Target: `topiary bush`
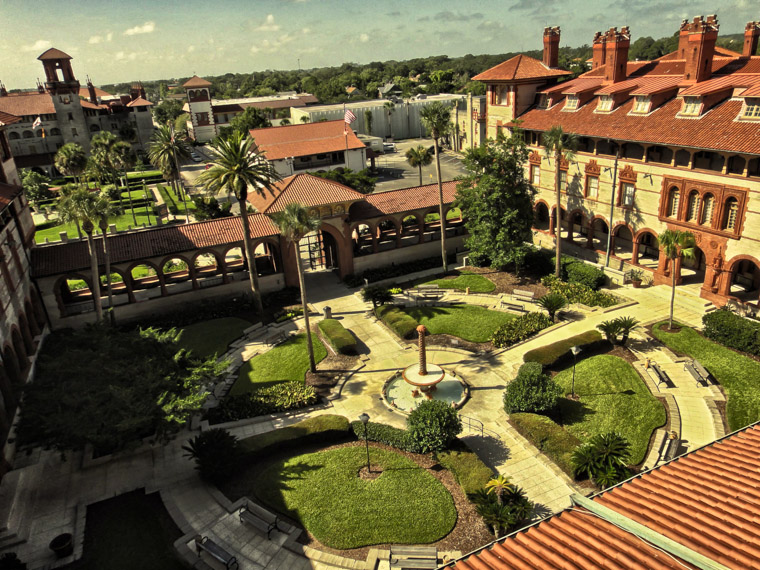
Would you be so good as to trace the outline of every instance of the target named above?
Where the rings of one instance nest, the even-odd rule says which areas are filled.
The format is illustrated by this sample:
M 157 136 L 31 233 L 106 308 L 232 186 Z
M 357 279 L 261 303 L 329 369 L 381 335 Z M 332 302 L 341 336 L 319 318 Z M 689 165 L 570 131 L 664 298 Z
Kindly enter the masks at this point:
M 185 452 L 184 456 L 194 460 L 198 471 L 203 480 L 216 484 L 221 482 L 229 475 L 234 472 L 241 454 L 238 439 L 226 430 L 218 428 L 211 428 L 190 439 L 182 448 Z
M 365 287 L 362 291 L 362 299 L 366 302 L 372 302 L 374 309 L 379 305 L 383 305 L 393 301 L 393 295 L 390 289 L 381 285 L 372 285 L 374 286 Z
M 336 351 L 342 354 L 353 355 L 357 354 L 357 343 L 355 338 L 350 331 L 344 328 L 340 321 L 333 319 L 324 319 L 318 323 L 318 327 L 325 338 Z
M 726 308 L 705 314 L 702 319 L 704 327 L 703 334 L 707 338 L 731 348 L 754 355 L 760 355 L 760 323 L 754 322 L 732 312 Z M 667 330 L 664 326 L 662 330 Z
M 320 400 L 313 387 L 305 385 L 301 382 L 290 381 L 275 384 L 257 389 L 250 393 L 228 396 L 216 407 L 209 409 L 206 416 L 210 424 L 224 423 L 263 415 L 272 414 L 295 410 L 316 404 Z
M 384 424 L 372 422 L 368 422 L 366 426 L 366 436 L 367 440 L 385 444 L 403 451 L 414 453 L 421 453 L 421 447 L 416 441 L 411 438 L 410 433 L 406 430 Z M 365 440 L 365 425 L 360 421 L 352 421 L 351 428 L 358 440 Z
M 542 313 L 535 312 L 531 312 L 515 318 L 500 326 L 494 333 L 491 340 L 495 347 L 508 347 L 527 338 L 552 325 L 552 321 L 549 316 Z
M 602 287 L 606 281 L 606 277 L 603 271 L 593 266 L 579 261 L 566 265 L 567 282 L 583 285 L 595 291 Z
M 422 453 L 440 451 L 448 448 L 462 429 L 462 424 L 456 409 L 440 400 L 425 400 L 419 404 L 417 408 L 411 412 L 407 419 L 407 429 L 412 440 L 419 446 Z
M 578 303 L 586 305 L 590 307 L 597 306 L 604 308 L 610 307 L 616 305 L 619 301 L 617 297 L 608 293 L 600 291 L 595 291 L 589 287 L 578 283 L 569 283 L 559 280 L 553 275 L 549 275 L 542 278 L 542 283 L 549 288 L 552 293 L 557 293 L 562 295 L 567 299 L 569 303 Z
M 416 320 L 398 307 L 393 305 L 384 305 L 379 307 L 375 310 L 375 314 L 394 332 L 400 337 L 406 339 L 413 338 L 416 333 L 416 329 L 419 324 Z
M 526 362 L 519 369 L 516 377 L 507 386 L 503 398 L 505 411 L 509 414 L 517 412 L 532 413 L 547 413 L 555 408 L 562 393 L 561 387 L 553 381 L 549 375 L 543 373 L 541 364 L 534 362 Z
M 542 347 L 528 351 L 523 356 L 524 362 L 533 362 L 538 363 L 545 367 L 550 367 L 567 358 L 571 355 L 571 349 L 574 345 L 585 349 L 592 348 L 602 341 L 602 336 L 599 331 L 594 330 L 590 330 L 583 333 L 569 337 Z

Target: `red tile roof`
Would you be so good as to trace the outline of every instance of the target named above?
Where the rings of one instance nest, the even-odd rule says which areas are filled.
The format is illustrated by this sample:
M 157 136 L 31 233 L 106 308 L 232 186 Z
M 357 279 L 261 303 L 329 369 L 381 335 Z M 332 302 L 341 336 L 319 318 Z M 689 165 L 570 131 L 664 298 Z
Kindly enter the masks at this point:
M 608 508 L 725 567 L 746 570 L 760 568 L 760 429 L 760 423 L 640 475 L 594 497 L 593 502 Z M 627 569 L 650 570 L 696 568 L 679 557 L 663 551 L 577 505 L 455 562 L 454 570 L 515 570 L 519 569 L 562 570 Z
M 55 114 L 56 111 L 51 96 L 47 93 L 40 93 L 36 91 L 28 91 L 30 92 L 10 93 L 6 96 L 0 98 L 0 111 L 18 116 L 38 115 L 47 114 Z
M 755 86 L 751 87 L 744 91 L 739 95 L 742 97 L 755 97 L 760 96 L 760 84 L 756 84 Z
M 141 97 L 137 97 L 137 98 L 131 101 L 127 104 L 127 108 L 128 107 L 153 106 L 153 103 Z
M 510 81 L 526 79 L 535 79 L 555 77 L 562 77 L 571 75 L 570 72 L 558 69 L 551 69 L 546 66 L 539 60 L 523 55 L 518 55 L 473 77 L 473 80 L 486 81 Z
M 67 54 L 56 48 L 50 48 L 47 50 L 36 59 L 41 60 L 68 59 L 72 59 L 72 57 Z
M 433 207 L 439 204 L 438 188 L 436 183 L 426 185 L 370 194 L 365 197 L 366 201 L 355 204 L 351 209 L 351 219 L 367 219 L 406 211 Z M 442 183 L 444 204 L 449 204 L 455 200 L 457 181 L 447 181 Z
M 23 188 L 3 183 L 0 183 L 0 209 L 4 209 L 7 205 L 11 203 L 16 196 L 21 193 L 22 189 Z
M 14 115 L 1 111 L 0 112 L 0 126 L 9 125 L 20 121 L 21 119 Z
M 308 174 L 304 173 L 288 177 L 274 185 L 272 189 L 265 189 L 263 195 L 255 192 L 248 192 L 248 200 L 259 212 L 269 214 L 281 211 L 289 204 L 298 203 L 308 207 L 339 203 L 353 202 L 365 199 L 365 195 L 339 183 Z
M 747 87 L 757 85 L 760 81 L 760 75 L 742 74 L 734 73 L 732 74 L 716 76 L 708 80 L 697 83 L 685 89 L 678 94 L 681 96 L 693 96 L 706 95 L 719 92 L 725 90 L 740 87 Z
M 591 91 L 596 91 L 596 89 L 602 85 L 602 78 L 590 78 L 586 79 L 580 79 L 559 84 L 565 87 L 561 91 L 562 94 L 578 94 Z
M 121 263 L 185 252 L 205 247 L 241 243 L 243 238 L 242 222 L 238 215 L 209 221 L 178 225 L 173 225 L 136 232 L 115 234 L 109 237 L 109 250 L 112 263 Z M 32 251 L 32 273 L 35 278 L 86 270 L 89 266 L 89 255 L 86 240 L 69 243 L 34 247 Z M 267 216 L 252 213 L 249 217 L 252 238 L 259 238 L 279 234 L 278 230 Z M 97 237 L 96 246 L 99 253 L 99 261 L 103 263 L 102 248 Z
M 181 86 L 187 88 L 200 87 L 211 87 L 212 83 L 195 75 L 192 77 Z
M 258 147 L 265 152 L 267 160 L 276 160 L 291 157 L 299 157 L 357 149 L 364 149 L 365 145 L 360 141 L 351 128 L 348 129 L 348 134 L 344 136 L 344 127 L 346 123 L 342 120 L 299 124 L 250 130 L 250 134 L 254 139 Z

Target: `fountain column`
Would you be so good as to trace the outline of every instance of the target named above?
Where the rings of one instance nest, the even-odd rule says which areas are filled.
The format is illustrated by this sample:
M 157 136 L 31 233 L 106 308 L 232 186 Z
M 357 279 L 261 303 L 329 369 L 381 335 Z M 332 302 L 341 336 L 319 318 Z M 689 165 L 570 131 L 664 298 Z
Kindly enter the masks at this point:
M 426 327 L 423 325 L 419 325 L 416 329 L 418 333 L 419 359 L 419 367 L 418 372 L 420 376 L 427 376 L 426 353 L 425 341 Z

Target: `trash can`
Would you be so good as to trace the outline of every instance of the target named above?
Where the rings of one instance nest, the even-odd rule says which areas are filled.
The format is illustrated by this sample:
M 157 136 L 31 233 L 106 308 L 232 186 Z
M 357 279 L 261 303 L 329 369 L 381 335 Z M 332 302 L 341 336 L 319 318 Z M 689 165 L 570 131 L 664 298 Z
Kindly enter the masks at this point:
M 327 306 L 325 306 L 323 310 L 325 319 L 330 319 L 332 318 L 331 307 Z

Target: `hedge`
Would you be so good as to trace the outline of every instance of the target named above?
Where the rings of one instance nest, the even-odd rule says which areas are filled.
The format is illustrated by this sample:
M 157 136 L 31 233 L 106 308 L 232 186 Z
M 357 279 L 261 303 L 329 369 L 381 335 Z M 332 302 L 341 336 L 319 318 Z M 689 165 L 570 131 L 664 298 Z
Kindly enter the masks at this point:
M 368 422 L 366 426 L 367 440 L 385 444 L 403 451 L 414 453 L 420 453 L 421 449 L 410 436 L 407 430 L 380 423 Z M 351 428 L 358 440 L 365 440 L 365 427 L 363 423 L 359 421 L 352 421 Z
M 760 357 L 760 323 L 752 321 L 732 312 L 726 308 L 720 310 L 705 314 L 702 319 L 704 327 L 703 333 L 705 337 L 728 347 Z
M 604 308 L 610 307 L 615 305 L 619 302 L 618 298 L 611 294 L 599 291 L 595 291 L 589 287 L 579 283 L 569 283 L 559 280 L 553 275 L 548 275 L 541 279 L 542 283 L 549 288 L 552 293 L 557 293 L 562 295 L 567 299 L 569 303 L 578 303 L 586 305 L 590 307 L 598 306 Z
M 209 409 L 207 413 L 207 418 L 211 424 L 230 422 L 262 415 L 278 413 L 300 409 L 317 403 L 319 399 L 313 387 L 305 385 L 301 382 L 294 382 L 290 381 L 276 384 L 257 389 L 250 393 L 229 396 L 222 401 L 219 406 Z
M 344 328 L 340 321 L 333 319 L 324 319 L 317 324 L 320 330 L 325 338 L 336 351 L 342 354 L 357 354 L 357 345 L 356 340 L 349 330 Z
M 435 256 L 418 260 L 376 268 L 366 270 L 360 275 L 349 274 L 344 279 L 345 284 L 349 287 L 358 287 L 364 285 L 365 278 L 370 283 L 405 275 L 416 272 L 434 268 L 441 266 L 441 256 Z M 455 258 L 455 254 L 451 254 L 447 260 L 450 264 Z
M 468 495 L 484 488 L 487 482 L 495 476 L 493 470 L 489 467 L 461 440 L 457 438 L 448 450 L 439 452 L 434 456 L 438 462 L 452 473 L 464 492 Z
M 602 343 L 602 336 L 600 332 L 596 330 L 590 330 L 585 332 L 526 352 L 523 356 L 523 362 L 535 362 L 547 367 L 552 366 L 565 357 L 569 357 L 572 346 L 578 346 L 582 348 L 587 348 L 598 343 Z
M 400 337 L 406 339 L 413 338 L 416 332 L 416 329 L 419 324 L 416 320 L 398 307 L 394 305 L 384 305 L 375 309 L 376 315 L 394 332 Z
M 535 312 L 530 312 L 509 321 L 497 329 L 492 336 L 492 343 L 497 347 L 508 347 L 527 338 L 552 325 L 551 319 L 546 314 Z
M 509 422 L 515 429 L 541 451 L 545 454 L 567 474 L 572 478 L 575 474 L 571 461 L 573 451 L 581 444 L 579 440 L 549 418 L 542 415 L 526 413 L 517 413 L 509 415 Z
M 541 365 L 535 362 L 526 362 L 519 369 L 515 378 L 507 384 L 503 398 L 505 412 L 509 414 L 522 412 L 546 414 L 555 409 L 563 392 L 559 385 L 554 382 L 549 374 L 543 373 Z
M 567 277 L 568 283 L 577 283 L 585 286 L 595 291 L 605 284 L 606 278 L 603 271 L 591 265 L 579 261 L 566 265 Z
M 314 443 L 327 444 L 349 439 L 349 422 L 344 416 L 327 414 L 306 419 L 290 426 L 242 439 L 239 442 L 242 452 L 252 459 L 265 452 L 272 452 Z

